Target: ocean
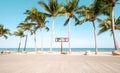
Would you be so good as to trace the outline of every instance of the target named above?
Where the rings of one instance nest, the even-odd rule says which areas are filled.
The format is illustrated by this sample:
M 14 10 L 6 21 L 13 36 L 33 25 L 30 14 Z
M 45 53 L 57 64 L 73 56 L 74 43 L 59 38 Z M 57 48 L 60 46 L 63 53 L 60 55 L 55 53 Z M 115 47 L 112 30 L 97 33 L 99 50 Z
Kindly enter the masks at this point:
M 74 52 L 82 52 L 89 51 L 94 52 L 95 50 L 95 48 L 71 48 L 71 51 Z M 115 48 L 98 48 L 98 52 L 112 52 L 114 49 Z M 0 51 L 8 50 L 11 51 L 17 51 L 19 49 L 17 48 L 0 48 Z M 34 48 L 26 48 L 26 51 L 30 52 L 35 51 Z M 60 52 L 60 48 L 53 48 L 53 51 L 56 52 Z M 67 48 L 63 48 L 63 52 L 68 52 L 70 50 Z M 43 48 L 44 49 L 42 50 L 47 52 L 51 49 L 47 48 Z M 41 51 L 41 49 L 39 48 L 37 48 L 37 51 Z M 21 48 L 20 51 L 23 51 L 24 48 Z

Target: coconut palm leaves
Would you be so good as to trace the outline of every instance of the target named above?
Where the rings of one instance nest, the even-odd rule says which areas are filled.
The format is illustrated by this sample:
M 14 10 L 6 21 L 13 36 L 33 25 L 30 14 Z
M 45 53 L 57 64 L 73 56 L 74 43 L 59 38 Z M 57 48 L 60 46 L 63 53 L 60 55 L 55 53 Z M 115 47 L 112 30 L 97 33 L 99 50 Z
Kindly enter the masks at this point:
M 52 52 L 52 45 L 54 34 L 53 36 L 54 32 L 54 25 L 55 17 L 58 16 L 63 7 L 59 4 L 57 0 L 48 0 L 48 3 L 42 2 L 44 1 L 39 1 L 39 3 L 46 11 L 48 15 L 53 17 L 52 24 L 52 30 L 51 37 L 50 48 L 50 52 Z
M 0 37 L 2 37 L 2 36 L 6 39 L 7 39 L 9 34 L 10 34 L 10 30 L 6 28 L 4 28 L 4 27 L 1 23 L 0 26 Z
M 76 24 L 80 21 L 79 20 L 75 15 L 77 11 L 78 7 L 79 0 L 66 0 L 67 4 L 64 6 L 65 8 L 64 14 L 68 16 L 68 18 L 64 24 L 66 26 L 68 23 L 68 31 L 69 45 L 69 53 L 71 53 L 71 47 L 70 44 L 71 46 L 70 41 L 70 22 L 72 18 L 75 20 L 75 24 Z
M 98 1 L 100 0 L 94 0 L 99 3 L 101 1 L 102 2 L 101 6 L 102 6 L 104 10 L 102 10 L 106 13 L 107 11 L 109 13 L 111 18 L 112 18 L 112 22 L 111 27 L 112 29 L 114 42 L 115 50 L 119 50 L 119 46 L 118 46 L 116 38 L 115 28 L 114 25 L 115 27 L 114 14 L 114 8 L 119 0 L 102 0 Z
M 75 19 L 75 24 L 77 24 L 79 20 L 75 15 L 78 9 L 79 0 L 66 0 L 67 2 L 67 4 L 63 7 L 65 7 L 65 11 L 64 11 L 66 16 L 70 16 L 69 17 L 64 24 L 65 25 L 67 25 L 69 23 L 70 19 L 71 18 Z
M 33 22 L 37 23 L 37 24 L 34 28 L 36 29 L 34 30 L 40 29 L 41 35 L 41 52 L 43 49 L 43 41 L 42 32 L 42 28 L 45 28 L 48 32 L 49 29 L 46 25 L 47 20 L 46 22 L 45 20 L 48 15 L 44 13 L 40 12 L 35 8 L 32 8 L 32 10 L 27 10 L 25 14 L 29 14 L 28 15 L 26 19 L 26 21 L 32 20 L 30 21 Z
M 27 31 L 26 36 L 25 44 L 24 48 L 24 52 L 26 50 L 27 40 L 28 36 L 28 32 L 32 32 L 31 31 L 32 24 L 31 23 L 23 22 L 25 23 L 20 23 L 18 27 L 20 30 Z
M 39 1 L 39 4 L 46 10 L 48 15 L 55 17 L 60 13 L 61 10 L 62 12 L 62 7 L 58 2 L 57 0 L 47 0 L 49 1 L 48 4 L 42 1 Z
M 109 2 L 112 8 L 111 12 L 112 22 L 112 26 L 111 24 L 112 28 L 113 36 L 114 42 L 115 50 L 119 50 L 119 48 L 116 38 L 115 28 L 114 25 L 115 27 L 114 16 L 114 8 L 116 4 L 116 2 L 119 0 L 109 0 L 111 1 L 106 1 L 108 4 Z M 109 4 L 108 5 L 109 7 Z
M 112 23 L 112 19 L 110 17 L 101 22 L 101 24 L 99 24 L 100 29 L 101 28 L 98 34 L 100 35 L 100 34 L 105 32 L 109 30 L 111 31 L 111 34 L 113 34 L 112 29 L 112 25 L 111 27 Z M 115 28 L 116 30 L 120 30 L 120 15 L 115 21 Z
M 92 22 L 94 30 L 94 34 L 95 46 L 95 53 L 96 55 L 98 51 L 97 44 L 97 38 L 96 31 L 95 20 L 101 21 L 99 20 L 101 19 L 97 18 L 101 13 L 101 9 L 97 10 L 99 9 L 97 9 L 98 7 L 92 4 L 88 7 L 84 6 L 82 6 L 78 9 L 80 9 L 78 12 L 79 16 L 81 19 L 82 20 L 78 23 L 83 23 L 88 21 Z
M 102 22 L 99 26 L 101 28 L 98 34 L 104 33 L 105 32 L 109 30 L 110 28 L 111 30 L 111 18 L 106 18 L 108 19 L 104 19 L 106 20 Z
M 116 19 L 118 20 L 115 20 L 115 29 L 120 30 L 120 16 Z
M 23 36 L 24 38 L 24 34 L 22 30 L 19 30 L 15 32 L 14 33 L 15 36 L 19 36 L 20 38 L 19 46 L 18 49 L 18 53 L 20 50 L 21 43 Z

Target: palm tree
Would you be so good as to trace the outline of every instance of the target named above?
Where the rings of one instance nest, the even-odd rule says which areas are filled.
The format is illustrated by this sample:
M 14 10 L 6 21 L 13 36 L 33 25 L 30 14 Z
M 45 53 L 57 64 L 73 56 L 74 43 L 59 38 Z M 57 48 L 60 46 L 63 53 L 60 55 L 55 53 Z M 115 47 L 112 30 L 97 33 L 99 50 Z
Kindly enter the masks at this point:
M 21 43 L 23 36 L 24 38 L 24 34 L 22 30 L 19 30 L 15 32 L 14 33 L 15 36 L 19 36 L 20 38 L 19 46 L 18 49 L 18 53 L 20 50 Z
M 36 25 L 36 24 L 32 26 L 34 26 L 33 30 L 34 40 L 34 47 L 36 52 L 37 50 L 36 39 Z
M 119 0 L 95 0 L 95 2 L 100 3 L 101 7 L 102 5 L 103 12 L 104 14 L 108 14 L 112 19 L 112 24 L 111 25 L 113 36 L 114 43 L 115 49 L 115 50 L 119 50 L 119 48 L 116 38 L 115 27 L 114 14 L 114 9 L 116 5 Z
M 25 13 L 29 15 L 30 16 L 27 16 L 26 20 L 30 20 L 36 22 L 37 24 L 37 26 L 35 28 L 36 31 L 39 27 L 40 28 L 41 36 L 41 51 L 43 51 L 43 41 L 42 28 L 45 28 L 48 32 L 49 28 L 45 25 L 47 21 L 45 21 L 45 20 L 47 16 L 48 15 L 41 12 L 39 12 L 36 8 L 32 8 L 31 12 L 30 10 L 25 11 L 27 12 Z
M 33 11 L 34 9 L 33 7 L 32 11 L 28 10 L 26 10 L 25 14 L 29 15 L 25 18 L 25 22 L 29 22 L 28 21 L 31 20 L 30 22 L 31 22 L 33 26 L 32 33 L 34 36 L 34 46 L 36 53 L 37 51 L 36 38 L 36 34 L 37 28 L 36 30 L 37 24 L 35 21 L 37 20 L 35 20 L 36 16 L 32 13 L 36 13 Z
M 98 34 L 99 36 L 102 32 L 103 33 L 107 31 L 110 30 L 111 34 L 113 34 L 111 24 L 112 26 L 112 21 L 111 17 L 108 17 L 108 18 L 102 21 L 99 25 L 100 29 L 101 28 Z M 120 15 L 115 21 L 115 30 L 120 30 Z
M 23 22 L 25 23 L 20 23 L 18 27 L 20 30 L 27 31 L 26 36 L 25 42 L 24 51 L 26 51 L 27 40 L 28 36 L 28 32 L 32 32 L 31 31 L 32 24 L 27 22 Z
M 2 37 L 3 36 L 6 40 L 8 37 L 9 34 L 10 36 L 10 30 L 6 28 L 4 28 L 4 27 L 1 23 L 0 26 L 0 37 Z
M 91 5 L 87 7 L 85 6 L 81 6 L 78 11 L 77 13 L 78 13 L 80 18 L 82 19 L 79 23 L 81 24 L 88 21 L 92 22 L 94 30 L 94 34 L 95 46 L 95 53 L 96 55 L 98 51 L 97 44 L 97 38 L 96 31 L 95 20 L 102 21 L 98 18 L 97 18 L 100 14 L 101 16 L 101 9 L 96 7 L 99 7 L 94 5 L 94 4 L 91 4 Z
M 67 2 L 68 3 L 64 6 L 65 8 L 65 15 L 69 16 L 68 17 L 68 18 L 64 24 L 66 26 L 68 23 L 68 31 L 69 45 L 69 53 L 71 53 L 71 49 L 70 38 L 70 22 L 72 18 L 75 20 L 75 24 L 76 24 L 80 21 L 79 20 L 75 15 L 78 9 L 79 0 L 66 0 Z
M 53 17 L 52 20 L 52 31 L 51 35 L 50 48 L 50 52 L 52 52 L 52 45 L 54 34 L 54 25 L 55 17 L 58 16 L 59 12 L 62 10 L 62 6 L 59 4 L 57 0 L 49 0 L 48 4 L 42 1 L 39 1 L 39 4 L 46 10 L 48 15 Z

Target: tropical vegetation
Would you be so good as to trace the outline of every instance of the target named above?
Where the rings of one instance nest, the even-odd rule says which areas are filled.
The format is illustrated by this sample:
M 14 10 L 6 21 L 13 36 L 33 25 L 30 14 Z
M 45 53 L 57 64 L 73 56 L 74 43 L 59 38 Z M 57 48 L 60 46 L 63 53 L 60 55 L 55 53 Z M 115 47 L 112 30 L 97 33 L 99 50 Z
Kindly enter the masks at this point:
M 20 50 L 21 42 L 23 37 L 25 36 L 23 31 L 21 30 L 17 30 L 19 31 L 16 31 L 12 34 L 19 37 L 20 37 L 19 45 L 18 49 L 18 53 Z
M 26 21 L 31 21 L 32 24 L 33 22 L 37 24 L 35 25 L 34 26 L 34 31 L 33 29 L 35 43 L 35 49 L 36 47 L 36 39 L 35 34 L 37 33 L 35 33 L 38 28 L 40 29 L 41 35 L 41 51 L 43 51 L 43 41 L 42 28 L 45 28 L 48 32 L 49 29 L 46 25 L 46 21 L 47 23 L 46 18 L 48 15 L 38 11 L 36 8 L 32 8 L 32 10 L 28 10 L 24 13 L 29 15 L 27 17 L 25 20 Z
M 8 37 L 9 34 L 10 36 L 10 30 L 4 27 L 4 25 L 0 24 L 0 37 L 4 37 L 6 40 Z
M 69 46 L 69 53 L 71 53 L 71 47 L 70 40 L 71 42 L 70 37 L 70 23 L 71 19 L 74 19 L 75 21 L 75 25 L 77 25 L 79 21 L 80 20 L 76 17 L 76 13 L 78 9 L 79 1 L 81 0 L 67 0 L 67 2 L 65 6 L 64 5 L 65 10 L 64 8 L 65 11 L 61 12 L 64 14 L 62 15 L 68 16 L 68 18 L 65 22 L 64 25 L 66 26 L 68 23 L 68 32 Z
M 23 32 L 27 31 L 25 36 L 26 36 L 24 48 L 24 51 L 26 51 L 27 41 L 28 37 L 28 33 L 31 32 L 32 24 L 27 22 L 22 22 L 24 23 L 20 23 L 17 27 L 18 27 L 18 29 L 25 31 Z
M 113 33 L 111 28 L 112 20 L 110 17 L 106 18 L 105 20 L 101 21 L 101 23 L 99 25 L 100 30 L 98 34 L 99 35 L 103 33 L 108 31 L 109 29 L 111 33 L 112 36 Z M 116 19 L 115 20 L 115 27 L 114 25 L 115 29 L 116 30 L 120 30 L 120 16 Z
M 54 22 L 55 24 L 54 20 L 55 22 L 55 17 L 56 17 L 60 14 L 62 13 L 60 11 L 64 10 L 63 9 L 62 5 L 58 3 L 58 0 L 47 0 L 50 2 L 46 3 L 43 1 L 39 1 L 39 4 L 46 10 L 46 14 L 50 16 L 51 18 L 52 16 L 52 28 L 51 37 L 50 48 L 50 52 L 52 52 L 52 46 L 54 35 Z
M 97 37 L 97 28 L 96 26 L 99 25 L 95 23 L 97 20 L 99 23 L 100 32 L 99 30 L 98 35 L 109 30 L 110 30 L 113 36 L 113 38 L 115 50 L 119 50 L 118 42 L 116 36 L 115 30 L 120 30 L 120 16 L 116 19 L 114 16 L 114 9 L 116 5 L 117 5 L 119 0 L 93 0 L 93 3 L 89 5 L 86 6 L 82 5 L 82 6 L 78 3 L 80 3 L 80 0 L 67 0 L 63 2 L 58 0 L 49 0 L 46 2 L 45 0 L 41 0 L 37 3 L 44 9 L 44 12 L 36 8 L 32 8 L 31 10 L 26 10 L 25 14 L 27 15 L 23 23 L 20 23 L 17 28 L 19 29 L 15 32 L 14 31 L 14 35 L 18 36 L 22 39 L 25 35 L 26 39 L 25 41 L 24 52 L 26 49 L 28 35 L 29 33 L 34 35 L 34 39 L 35 51 L 37 51 L 36 40 L 36 33 L 37 29 L 40 29 L 41 47 L 41 51 L 43 51 L 43 40 L 42 29 L 44 28 L 48 31 L 49 29 L 50 28 L 45 25 L 47 24 L 45 23 L 50 22 L 45 19 L 52 17 L 52 23 L 50 45 L 50 52 L 52 52 L 53 45 L 54 33 L 54 29 L 55 21 L 56 17 L 61 16 L 66 16 L 68 17 L 66 21 L 64 23 L 65 27 L 68 23 L 68 28 L 69 48 L 69 52 L 71 52 L 71 48 L 70 27 L 72 19 L 74 20 L 74 25 L 82 25 L 86 22 L 91 22 L 93 27 L 94 32 L 94 36 L 95 54 L 99 53 L 98 52 Z M 3 37 L 7 38 L 7 35 L 10 34 L 10 30 L 5 28 L 4 27 L 1 23 L 0 26 L 0 37 L 5 36 Z M 21 40 L 20 40 L 19 44 L 18 51 L 20 50 Z M 101 19 L 101 15 L 105 15 L 104 20 Z M 86 27 L 85 29 L 87 29 Z
M 97 44 L 97 40 L 96 29 L 95 20 L 99 20 L 98 21 L 101 19 L 97 18 L 101 13 L 101 10 L 96 10 L 96 5 L 95 7 L 92 3 L 92 5 L 88 6 L 90 7 L 82 6 L 78 9 L 81 9 L 76 13 L 78 13 L 80 18 L 82 18 L 82 19 L 79 23 L 81 24 L 88 21 L 91 22 L 92 22 L 92 24 L 94 29 L 94 33 L 95 47 L 95 54 L 97 54 L 98 50 Z

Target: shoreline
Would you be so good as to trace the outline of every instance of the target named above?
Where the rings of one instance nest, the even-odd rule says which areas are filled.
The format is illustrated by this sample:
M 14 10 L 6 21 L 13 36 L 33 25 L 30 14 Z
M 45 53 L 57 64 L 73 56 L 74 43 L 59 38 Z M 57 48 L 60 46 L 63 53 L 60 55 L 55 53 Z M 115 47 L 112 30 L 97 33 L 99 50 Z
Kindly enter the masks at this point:
M 95 52 L 95 48 L 71 48 L 72 52 L 83 52 L 88 51 Z M 113 48 L 98 48 L 98 52 L 110 52 L 116 50 Z M 17 51 L 19 49 L 17 48 L 0 48 L 0 51 L 8 50 L 9 51 Z M 26 51 L 31 52 L 35 51 L 35 49 L 33 48 L 26 48 Z M 58 52 L 60 51 L 60 48 L 53 48 L 52 47 L 53 51 Z M 48 48 L 42 48 L 44 49 L 42 50 L 47 52 L 51 50 Z M 67 48 L 63 48 L 64 53 L 65 52 L 70 50 Z M 37 51 L 41 51 L 41 49 L 39 48 L 37 48 Z M 20 51 L 23 51 L 24 48 L 20 48 Z
M 99 52 L 97 53 L 99 54 L 95 55 L 95 52 L 89 52 L 88 50 L 89 54 L 85 55 L 86 52 L 74 52 L 68 53 L 70 52 L 64 52 L 61 54 L 60 52 L 56 52 L 56 51 L 51 52 L 47 51 L 49 52 L 45 51 L 40 51 L 34 52 L 36 51 L 32 52 L 27 52 L 23 51 L 23 52 L 9 51 L 0 51 L 0 55 L 7 55 L 11 54 L 18 55 L 72 55 L 70 56 L 75 55 L 86 56 L 113 56 L 112 53 L 113 52 Z

